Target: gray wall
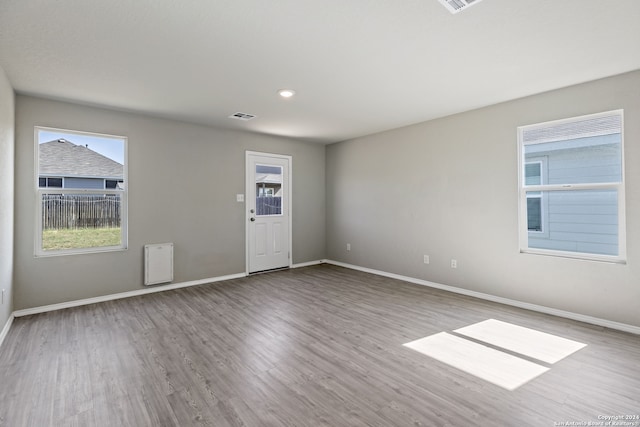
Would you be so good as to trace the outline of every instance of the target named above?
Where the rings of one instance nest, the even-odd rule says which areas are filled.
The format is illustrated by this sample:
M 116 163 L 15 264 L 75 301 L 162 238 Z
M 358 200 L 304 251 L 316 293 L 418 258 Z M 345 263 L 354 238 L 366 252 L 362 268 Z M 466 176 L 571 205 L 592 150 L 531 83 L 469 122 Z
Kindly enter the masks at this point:
M 640 320 L 640 185 L 640 70 L 631 73 L 567 88 L 328 146 L 327 151 L 327 252 L 330 259 L 521 301 L 638 326 Z M 517 126 L 525 125 L 621 108 L 625 110 L 626 224 L 628 264 L 624 265 L 519 253 L 518 232 Z M 449 268 L 452 257 L 458 260 L 458 269 Z M 423 254 L 430 255 L 430 265 L 423 264 Z M 351 252 L 346 251 L 346 243 L 351 243 Z
M 13 250 L 14 192 L 14 92 L 5 75 L 4 70 L 0 67 L 0 290 L 5 289 L 4 302 L 0 307 L 0 332 L 13 312 L 12 306 L 13 284 L 12 278 L 13 274 Z
M 236 194 L 245 192 L 245 150 L 271 152 L 293 156 L 293 263 L 301 263 L 325 258 L 325 146 L 241 132 L 227 131 L 192 124 L 18 95 L 16 99 L 16 151 L 15 310 L 139 289 L 143 288 L 143 245 L 149 243 L 174 242 L 174 282 L 181 282 L 245 272 L 245 204 L 236 202 Z M 38 258 L 34 258 L 34 215 L 36 211 L 34 193 L 34 125 L 128 136 L 129 246 L 128 251 Z

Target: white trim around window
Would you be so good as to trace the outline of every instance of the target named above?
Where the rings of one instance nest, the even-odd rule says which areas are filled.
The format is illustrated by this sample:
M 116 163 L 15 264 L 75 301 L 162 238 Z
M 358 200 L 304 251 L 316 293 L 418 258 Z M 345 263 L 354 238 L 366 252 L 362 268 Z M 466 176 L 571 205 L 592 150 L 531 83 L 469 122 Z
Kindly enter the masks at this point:
M 520 252 L 619 263 L 626 263 L 626 250 L 624 160 L 624 134 L 623 109 L 601 113 L 518 127 L 519 234 Z M 543 233 L 528 230 L 527 193 L 541 196 L 544 201 Z M 614 147 L 609 150 L 615 153 L 613 165 L 604 165 L 590 163 L 587 150 L 596 147 Z M 537 185 L 527 184 L 525 177 L 525 164 L 538 162 L 542 155 L 545 159 L 546 165 L 541 166 L 541 183 Z M 588 206 L 569 206 L 572 200 L 590 199 L 592 204 Z M 595 217 L 599 213 L 608 219 L 601 224 L 588 220 L 589 216 Z M 604 243 L 593 243 L 588 239 L 599 234 Z M 609 253 L 598 248 L 598 244 L 612 248 Z M 566 205 L 561 205 L 554 200 L 565 200 Z M 592 159 L 599 158 L 600 153 L 595 152 Z M 587 171 L 598 169 L 598 173 Z M 602 179 L 597 174 L 604 174 Z M 600 171 L 609 169 L 606 173 Z
M 39 257 L 119 251 L 126 250 L 128 246 L 128 163 L 128 137 L 96 133 L 36 126 L 34 130 L 34 186 L 35 192 L 34 256 Z M 43 187 L 39 187 L 40 170 L 39 149 L 39 140 L 41 132 L 47 135 L 52 134 L 67 135 L 71 138 L 76 137 L 81 140 L 85 138 L 96 138 L 96 140 L 112 140 L 121 142 L 123 150 L 122 156 L 123 186 L 119 189 L 94 189 Z M 60 195 L 61 197 L 76 196 L 80 199 L 84 197 L 97 196 L 107 198 L 112 197 L 117 198 L 119 209 L 119 244 L 113 245 L 82 247 L 48 250 L 43 249 L 43 197 Z
M 529 229 L 529 220 L 527 217 L 527 229 L 529 236 L 548 237 L 549 233 L 549 223 L 548 200 L 547 194 L 543 192 L 533 192 L 529 191 L 527 194 L 527 204 L 529 199 L 539 199 L 540 203 L 540 230 L 533 230 Z M 540 180 L 537 184 L 541 185 L 547 183 L 547 176 L 548 172 L 547 167 L 547 158 L 543 156 L 544 157 L 535 157 L 530 159 L 525 162 L 525 182 L 526 180 L 526 166 L 533 164 L 539 165 L 539 176 Z M 527 212 L 528 210 L 528 204 L 527 206 Z

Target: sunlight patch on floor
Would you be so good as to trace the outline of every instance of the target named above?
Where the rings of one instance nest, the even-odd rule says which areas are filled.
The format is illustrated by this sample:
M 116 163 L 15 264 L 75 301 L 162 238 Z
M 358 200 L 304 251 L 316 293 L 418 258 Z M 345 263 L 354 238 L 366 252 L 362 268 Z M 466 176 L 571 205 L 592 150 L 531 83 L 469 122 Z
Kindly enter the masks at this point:
M 441 332 L 403 345 L 407 347 L 461 370 L 509 390 L 513 390 L 550 369 L 545 367 L 477 343 L 447 333 Z
M 455 330 L 456 334 L 464 335 L 464 337 L 442 332 L 404 344 L 403 345 L 430 357 L 508 390 L 514 390 L 549 370 L 549 368 L 501 350 L 502 349 L 549 364 L 553 364 L 586 346 L 585 344 L 531 329 L 492 319 Z M 492 347 L 471 340 L 466 337 L 491 345 Z
M 586 344 L 531 329 L 492 319 L 488 320 L 455 330 L 456 333 L 499 347 L 548 363 L 553 364 L 586 346 Z

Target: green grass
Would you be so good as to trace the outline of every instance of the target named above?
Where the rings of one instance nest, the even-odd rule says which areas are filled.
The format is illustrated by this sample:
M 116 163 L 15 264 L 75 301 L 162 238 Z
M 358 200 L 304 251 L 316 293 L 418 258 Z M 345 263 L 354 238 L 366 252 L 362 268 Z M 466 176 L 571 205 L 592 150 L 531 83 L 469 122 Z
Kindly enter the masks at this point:
M 120 228 L 88 228 L 84 229 L 70 229 L 48 230 L 43 231 L 42 240 L 43 251 L 44 250 L 74 249 L 113 246 L 119 246 L 121 243 L 121 232 Z

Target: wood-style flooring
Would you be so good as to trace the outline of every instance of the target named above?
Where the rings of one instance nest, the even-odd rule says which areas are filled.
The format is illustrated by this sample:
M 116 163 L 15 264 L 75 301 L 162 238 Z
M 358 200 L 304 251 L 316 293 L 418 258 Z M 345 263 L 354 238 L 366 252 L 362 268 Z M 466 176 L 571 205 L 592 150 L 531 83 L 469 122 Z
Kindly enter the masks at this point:
M 7 426 L 343 426 L 553 426 L 563 422 L 597 422 L 608 416 L 640 414 L 640 337 L 334 266 L 322 265 L 253 276 L 245 278 L 17 318 L 0 349 L 0 425 Z M 552 365 L 549 371 L 511 392 L 404 347 L 405 343 L 443 331 L 447 332 L 488 319 L 496 319 L 581 342 L 588 346 Z

